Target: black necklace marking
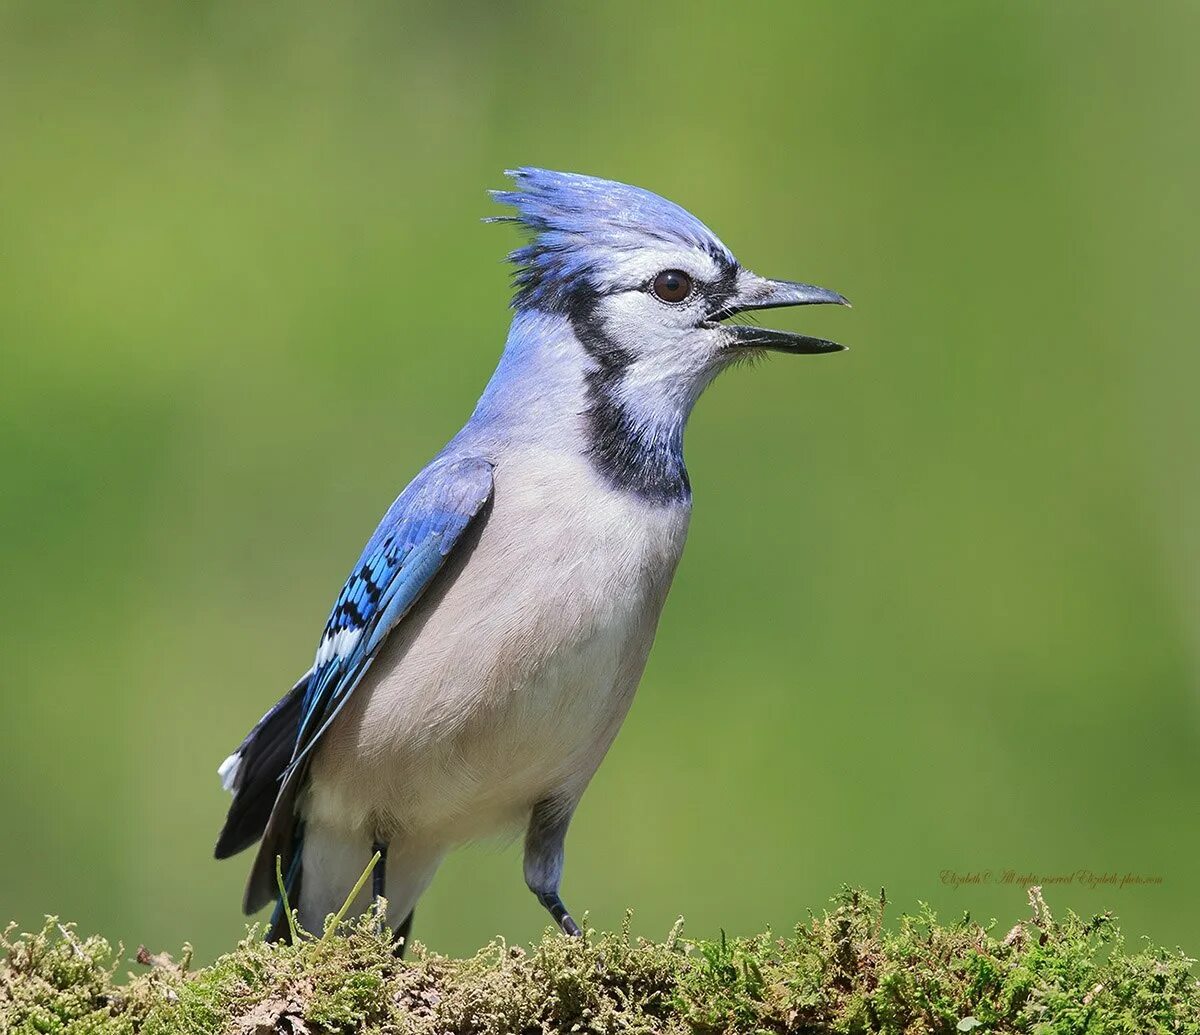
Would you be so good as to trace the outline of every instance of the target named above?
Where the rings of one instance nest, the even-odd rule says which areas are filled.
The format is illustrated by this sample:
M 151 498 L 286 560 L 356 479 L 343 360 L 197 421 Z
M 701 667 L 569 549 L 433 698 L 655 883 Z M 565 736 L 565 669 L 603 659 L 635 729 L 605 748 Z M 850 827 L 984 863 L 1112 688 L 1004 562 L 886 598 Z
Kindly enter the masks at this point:
M 597 468 L 615 488 L 630 492 L 648 501 L 664 505 L 687 502 L 691 496 L 691 487 L 682 452 L 682 422 L 671 427 L 667 436 L 660 438 L 638 423 L 619 400 L 618 389 L 625 372 L 634 360 L 632 353 L 609 335 L 596 313 L 598 295 L 589 288 L 578 288 L 566 304 L 566 313 L 578 339 L 596 366 L 585 374 L 589 404 L 585 416 L 589 438 L 588 453 Z

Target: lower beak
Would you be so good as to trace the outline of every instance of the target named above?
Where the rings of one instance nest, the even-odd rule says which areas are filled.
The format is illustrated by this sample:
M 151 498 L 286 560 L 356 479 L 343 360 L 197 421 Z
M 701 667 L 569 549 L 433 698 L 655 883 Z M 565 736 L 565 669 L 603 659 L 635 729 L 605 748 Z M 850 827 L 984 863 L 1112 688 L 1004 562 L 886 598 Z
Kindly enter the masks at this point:
M 788 332 L 743 325 L 737 325 L 724 328 L 729 348 L 761 349 L 796 354 L 820 354 L 847 350 L 847 346 L 825 339 Z
M 813 285 L 794 282 L 769 280 L 743 270 L 738 280 L 738 292 L 711 319 L 721 320 L 745 311 L 817 304 L 834 304 L 850 306 L 850 302 L 840 293 Z M 818 354 L 845 350 L 845 346 L 820 338 L 752 326 L 734 325 L 723 327 L 730 347 L 766 349 L 796 354 Z

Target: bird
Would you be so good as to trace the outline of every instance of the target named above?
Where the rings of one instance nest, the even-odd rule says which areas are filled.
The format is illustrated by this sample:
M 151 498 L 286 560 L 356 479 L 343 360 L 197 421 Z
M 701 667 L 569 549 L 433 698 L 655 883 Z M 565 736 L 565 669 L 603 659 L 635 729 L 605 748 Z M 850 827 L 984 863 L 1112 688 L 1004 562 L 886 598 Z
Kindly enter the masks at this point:
M 508 256 L 515 268 L 511 325 L 497 365 L 468 421 L 387 509 L 336 599 L 308 670 L 218 768 L 224 786 L 233 796 L 214 854 L 224 859 L 259 843 L 241 904 L 248 915 L 275 901 L 267 939 L 289 940 L 293 921 L 314 932 L 347 901 L 353 916 L 371 909 L 402 949 L 409 939 L 415 906 L 447 853 L 469 841 L 524 833 L 524 881 L 564 934 L 579 937 L 581 929 L 561 898 L 566 836 L 574 811 L 629 711 L 686 538 L 693 495 L 683 452 L 685 426 L 698 397 L 722 370 L 766 353 L 829 354 L 845 347 L 829 340 L 728 320 L 742 313 L 779 307 L 850 303 L 838 291 L 759 276 L 743 265 L 708 227 L 684 208 L 643 188 L 587 175 L 524 167 L 506 173 L 512 185 L 489 194 L 510 212 L 484 221 L 516 224 L 523 241 Z M 369 887 L 360 879 L 376 856 Z

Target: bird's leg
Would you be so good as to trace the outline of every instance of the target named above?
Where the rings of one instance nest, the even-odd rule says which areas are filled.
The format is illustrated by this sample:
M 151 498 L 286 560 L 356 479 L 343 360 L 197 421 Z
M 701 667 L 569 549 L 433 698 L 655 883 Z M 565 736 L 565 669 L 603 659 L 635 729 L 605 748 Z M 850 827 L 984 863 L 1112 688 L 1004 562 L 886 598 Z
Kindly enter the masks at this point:
M 533 809 L 525 841 L 524 872 L 527 885 L 550 914 L 563 932 L 571 937 L 581 937 L 581 930 L 566 908 L 559 894 L 564 858 L 565 837 L 574 805 L 554 800 L 546 800 L 537 804 Z
M 582 937 L 582 931 L 565 906 L 560 896 L 556 893 L 537 893 L 538 899 L 549 912 L 565 935 L 573 937 Z
M 385 895 L 386 864 L 388 847 L 387 843 L 377 841 L 373 844 L 372 851 L 373 855 L 377 853 L 379 857 L 372 874 L 372 893 L 377 911 L 376 923 L 380 934 L 385 928 L 385 918 L 384 914 L 386 902 Z

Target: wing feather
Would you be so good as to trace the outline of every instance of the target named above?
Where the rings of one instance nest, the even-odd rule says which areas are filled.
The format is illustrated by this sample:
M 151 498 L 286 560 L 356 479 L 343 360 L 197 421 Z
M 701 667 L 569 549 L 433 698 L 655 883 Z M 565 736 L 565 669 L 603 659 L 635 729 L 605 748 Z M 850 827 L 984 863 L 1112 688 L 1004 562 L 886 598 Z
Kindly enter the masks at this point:
M 377 528 L 338 597 L 327 622 L 297 715 L 296 733 L 289 760 L 277 780 L 274 801 L 242 902 L 248 914 L 275 897 L 275 859 L 279 856 L 289 877 L 286 883 L 291 895 L 299 878 L 304 826 L 293 811 L 311 753 L 368 671 L 389 634 L 420 599 L 462 537 L 491 499 L 493 489 L 492 464 L 481 458 L 448 457 L 435 460 L 399 496 Z
M 369 668 L 387 636 L 417 602 L 471 522 L 490 499 L 492 491 L 492 465 L 479 458 L 464 458 L 432 464 L 404 491 L 380 524 L 338 597 L 325 628 L 304 702 L 294 750 L 285 777 L 303 763 Z

